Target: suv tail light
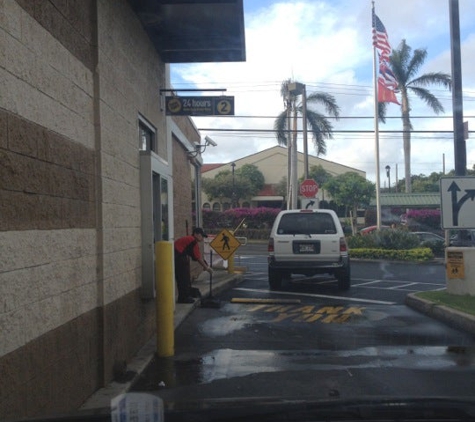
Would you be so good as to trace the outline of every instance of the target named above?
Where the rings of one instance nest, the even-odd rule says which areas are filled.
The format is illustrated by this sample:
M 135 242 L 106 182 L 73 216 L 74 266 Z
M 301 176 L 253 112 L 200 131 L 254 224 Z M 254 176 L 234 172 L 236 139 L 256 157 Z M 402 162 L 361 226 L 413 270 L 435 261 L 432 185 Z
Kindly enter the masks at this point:
M 269 238 L 268 247 L 268 252 L 274 252 L 274 240 L 273 238 Z
M 346 252 L 348 249 L 346 241 L 344 237 L 341 237 L 340 240 L 340 252 Z

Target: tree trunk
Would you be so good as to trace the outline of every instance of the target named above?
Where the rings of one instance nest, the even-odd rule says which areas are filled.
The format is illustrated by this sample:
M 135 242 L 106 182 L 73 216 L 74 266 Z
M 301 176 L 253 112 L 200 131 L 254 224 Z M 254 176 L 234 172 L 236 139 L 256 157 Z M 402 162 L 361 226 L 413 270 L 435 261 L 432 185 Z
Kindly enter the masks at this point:
M 412 193 L 411 172 L 411 131 L 410 122 L 408 97 L 406 92 L 402 92 L 401 98 L 402 104 L 403 135 L 404 160 L 405 170 L 405 189 L 406 193 Z

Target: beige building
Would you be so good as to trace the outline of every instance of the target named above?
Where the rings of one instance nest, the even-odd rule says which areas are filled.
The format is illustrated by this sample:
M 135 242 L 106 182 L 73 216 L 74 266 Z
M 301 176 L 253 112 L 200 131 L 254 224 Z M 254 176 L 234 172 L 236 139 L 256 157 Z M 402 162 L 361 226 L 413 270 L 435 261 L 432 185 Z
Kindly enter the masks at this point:
M 276 187 L 281 181 L 283 177 L 287 178 L 288 168 L 288 157 L 287 148 L 278 145 L 265 150 L 242 158 L 234 161 L 235 167 L 235 171 L 246 164 L 253 164 L 260 170 L 265 179 L 265 185 L 261 192 L 255 197 L 243 199 L 238 206 L 247 207 L 258 207 L 263 206 L 276 207 L 280 207 L 285 199 L 283 196 L 278 194 Z M 348 172 L 355 172 L 365 178 L 367 174 L 363 171 L 317 157 L 309 155 L 308 160 L 309 167 L 321 165 L 326 171 L 335 176 Z M 210 201 L 205 192 L 202 192 L 202 204 L 203 208 L 218 211 L 230 208 L 231 204 L 231 198 L 223 198 L 219 200 Z M 204 164 L 202 168 L 202 178 L 213 178 L 220 172 L 226 170 L 231 170 L 231 163 L 224 164 Z M 297 175 L 299 179 L 304 177 L 304 154 L 299 152 L 297 155 Z M 317 195 L 317 199 L 321 200 L 330 198 L 325 197 L 325 192 L 320 189 Z
M 187 233 L 193 225 L 190 169 L 199 175 L 202 157 L 190 158 L 201 136 L 189 118 L 167 116 L 163 107 L 165 90 L 170 89 L 169 63 L 239 61 L 245 57 L 242 0 L 213 4 L 197 1 L 192 4 L 130 0 L 33 1 L 29 0 L 0 0 L 0 393 L 0 420 L 23 418 L 71 411 L 78 408 L 90 395 L 113 380 L 115 368 L 120 368 L 155 334 L 154 241 L 172 239 Z

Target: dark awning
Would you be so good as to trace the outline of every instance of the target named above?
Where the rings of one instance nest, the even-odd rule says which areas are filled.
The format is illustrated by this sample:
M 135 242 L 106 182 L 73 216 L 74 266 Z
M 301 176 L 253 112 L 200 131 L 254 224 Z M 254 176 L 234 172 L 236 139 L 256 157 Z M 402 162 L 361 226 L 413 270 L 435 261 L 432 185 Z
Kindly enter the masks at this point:
M 165 63 L 216 62 L 228 62 L 245 61 L 245 42 L 244 23 L 243 0 L 128 0 Z

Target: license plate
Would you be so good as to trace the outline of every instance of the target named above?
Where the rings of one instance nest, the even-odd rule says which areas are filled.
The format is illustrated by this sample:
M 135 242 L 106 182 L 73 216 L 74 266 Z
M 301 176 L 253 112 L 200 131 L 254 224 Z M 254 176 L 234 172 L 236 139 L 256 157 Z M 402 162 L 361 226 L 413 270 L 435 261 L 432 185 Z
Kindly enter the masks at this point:
M 314 245 L 310 244 L 300 244 L 299 247 L 299 252 L 302 253 L 314 253 L 315 251 Z

